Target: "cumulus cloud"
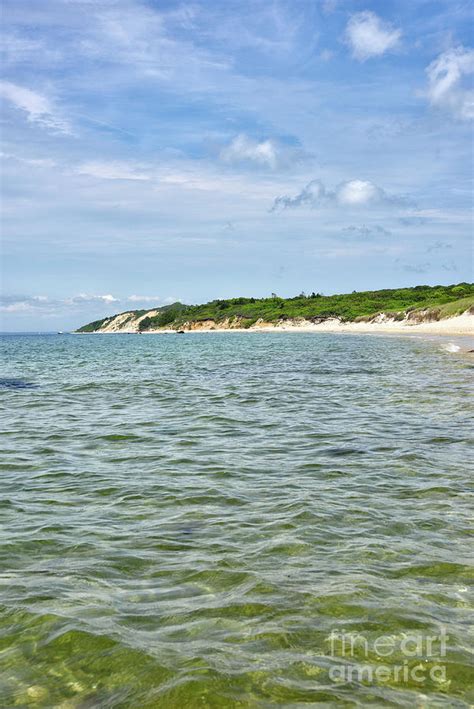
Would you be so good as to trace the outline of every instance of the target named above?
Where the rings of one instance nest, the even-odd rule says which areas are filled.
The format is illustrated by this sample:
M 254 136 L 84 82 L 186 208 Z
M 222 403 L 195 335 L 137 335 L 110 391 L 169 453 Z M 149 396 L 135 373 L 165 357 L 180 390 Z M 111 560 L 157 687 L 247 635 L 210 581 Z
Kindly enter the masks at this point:
M 60 133 L 71 133 L 70 128 L 68 123 L 61 117 L 56 109 L 48 98 L 29 89 L 7 81 L 0 81 L 0 95 L 16 107 L 26 113 L 28 121 Z
M 381 55 L 397 46 L 401 36 L 401 31 L 390 24 L 385 22 L 373 12 L 368 11 L 364 11 L 352 15 L 346 27 L 346 40 L 351 47 L 353 55 L 358 61 L 364 61 L 372 57 Z
M 239 134 L 231 141 L 229 145 L 223 148 L 220 153 L 220 157 L 223 162 L 231 164 L 245 163 L 274 170 L 299 162 L 308 157 L 301 148 L 285 145 L 275 140 L 269 139 L 258 141 L 251 138 L 244 134 Z
M 474 73 L 474 49 L 460 46 L 442 53 L 427 67 L 428 85 L 428 97 L 431 104 L 439 108 L 448 110 L 456 117 L 462 120 L 472 120 L 474 116 L 474 92 L 471 87 L 465 86 L 466 78 Z
M 339 186 L 336 190 L 336 198 L 339 203 L 343 205 L 353 206 L 364 205 L 369 203 L 383 200 L 384 196 L 383 190 L 370 181 L 356 179 L 342 183 Z
M 101 179 L 116 180 L 134 180 L 145 181 L 150 179 L 149 175 L 145 174 L 144 172 L 140 172 L 140 168 L 125 162 L 118 161 L 106 162 L 92 161 L 79 165 L 76 169 L 77 174 L 85 175 Z
M 394 205 L 410 205 L 410 200 L 404 196 L 390 195 L 371 181 L 356 179 L 342 182 L 333 190 L 327 190 L 321 180 L 314 180 L 309 183 L 295 196 L 282 195 L 276 198 L 270 211 L 276 211 L 280 209 L 303 207 L 315 208 L 326 205 L 334 205 L 342 208 L 361 207 L 377 204 Z

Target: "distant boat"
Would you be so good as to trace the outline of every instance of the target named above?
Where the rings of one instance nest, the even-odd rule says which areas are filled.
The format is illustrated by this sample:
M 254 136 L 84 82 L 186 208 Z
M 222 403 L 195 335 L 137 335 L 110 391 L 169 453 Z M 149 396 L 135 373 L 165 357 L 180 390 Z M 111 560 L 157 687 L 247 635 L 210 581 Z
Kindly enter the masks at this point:
M 181 330 L 177 331 L 177 334 L 185 334 L 185 331 Z
M 64 334 L 64 332 L 62 331 L 58 331 L 57 334 L 60 335 Z

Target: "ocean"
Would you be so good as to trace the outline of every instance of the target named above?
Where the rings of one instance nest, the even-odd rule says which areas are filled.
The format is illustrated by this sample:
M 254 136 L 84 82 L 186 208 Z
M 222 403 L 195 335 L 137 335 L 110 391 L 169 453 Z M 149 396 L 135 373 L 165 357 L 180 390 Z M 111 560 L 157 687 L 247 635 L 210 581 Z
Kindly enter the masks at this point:
M 171 335 L 4 335 L 1 340 L 2 361 L 0 395 L 4 418 L 1 435 L 0 707 L 224 708 L 229 707 L 468 707 L 472 702 L 472 558 L 469 533 L 472 525 L 472 430 L 469 407 L 474 355 L 451 351 L 446 339 L 384 336 L 254 332 Z

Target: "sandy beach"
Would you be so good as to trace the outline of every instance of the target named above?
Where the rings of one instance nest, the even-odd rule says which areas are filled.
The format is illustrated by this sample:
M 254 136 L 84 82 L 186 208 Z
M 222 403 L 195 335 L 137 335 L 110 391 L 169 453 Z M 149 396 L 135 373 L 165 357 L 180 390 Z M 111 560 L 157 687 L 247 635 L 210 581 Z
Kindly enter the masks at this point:
M 472 339 L 472 348 L 474 348 L 474 315 L 466 313 L 461 315 L 436 321 L 419 323 L 407 321 L 386 320 L 367 322 L 343 322 L 337 319 L 328 319 L 319 323 L 302 320 L 287 321 L 276 325 L 259 321 L 249 328 L 228 327 L 226 323 L 216 323 L 212 321 L 197 322 L 184 324 L 182 331 L 186 333 L 209 333 L 232 332 L 250 333 L 261 332 L 285 332 L 344 333 L 409 335 L 459 336 L 465 338 Z M 92 333 L 78 333 L 81 334 L 138 334 L 138 329 L 122 327 L 114 323 L 107 327 Z M 176 334 L 176 329 L 159 329 L 142 331 L 144 335 L 163 334 Z
M 392 321 L 378 322 L 352 322 L 344 323 L 336 319 L 316 324 L 308 322 L 299 324 L 281 325 L 268 329 L 280 331 L 330 332 L 364 333 L 423 334 L 445 335 L 447 336 L 456 335 L 474 336 L 474 315 L 464 314 L 456 317 L 431 322 L 413 323 Z

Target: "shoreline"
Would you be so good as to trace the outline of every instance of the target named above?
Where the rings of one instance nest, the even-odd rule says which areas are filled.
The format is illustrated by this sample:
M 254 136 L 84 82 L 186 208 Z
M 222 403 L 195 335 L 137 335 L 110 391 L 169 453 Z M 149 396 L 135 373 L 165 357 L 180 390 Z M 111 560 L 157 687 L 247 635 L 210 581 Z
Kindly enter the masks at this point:
M 349 322 L 343 323 L 336 319 L 318 323 L 312 323 L 308 321 L 282 323 L 275 325 L 268 323 L 256 324 L 250 328 L 222 327 L 218 325 L 205 326 L 193 326 L 183 325 L 182 331 L 186 334 L 195 333 L 222 333 L 237 332 L 241 333 L 270 332 L 351 334 L 422 335 L 474 337 L 474 315 L 466 314 L 431 322 L 409 323 L 397 321 L 373 322 Z M 73 333 L 76 334 L 139 334 L 137 330 L 124 328 L 115 330 L 100 330 L 88 333 Z M 176 329 L 161 329 L 159 330 L 147 330 L 140 333 L 145 335 L 164 334 L 178 334 Z

